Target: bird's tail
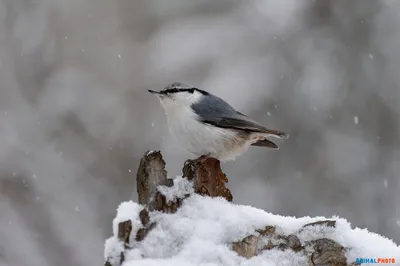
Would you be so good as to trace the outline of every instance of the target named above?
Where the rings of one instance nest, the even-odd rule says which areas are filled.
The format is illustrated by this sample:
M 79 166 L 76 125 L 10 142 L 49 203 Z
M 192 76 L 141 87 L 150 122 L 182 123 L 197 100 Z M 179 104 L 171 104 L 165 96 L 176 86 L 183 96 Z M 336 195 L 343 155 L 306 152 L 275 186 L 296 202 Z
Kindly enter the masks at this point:
M 279 147 L 274 143 L 273 142 L 266 139 L 261 139 L 256 142 L 250 145 L 253 145 L 251 146 L 264 147 L 271 148 L 277 150 L 279 150 Z

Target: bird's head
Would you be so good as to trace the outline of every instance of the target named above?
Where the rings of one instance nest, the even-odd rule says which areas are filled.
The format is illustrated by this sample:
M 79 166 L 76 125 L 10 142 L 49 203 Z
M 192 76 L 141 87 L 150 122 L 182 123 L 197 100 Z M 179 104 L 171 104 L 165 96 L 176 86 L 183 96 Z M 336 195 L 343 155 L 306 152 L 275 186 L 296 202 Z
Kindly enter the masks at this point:
M 209 95 L 209 93 L 205 91 L 198 89 L 194 87 L 183 84 L 183 83 L 176 82 L 166 86 L 162 91 L 147 90 L 158 97 L 162 105 L 168 114 L 169 110 L 178 108 L 189 107 L 193 104 L 198 102 L 204 96 Z

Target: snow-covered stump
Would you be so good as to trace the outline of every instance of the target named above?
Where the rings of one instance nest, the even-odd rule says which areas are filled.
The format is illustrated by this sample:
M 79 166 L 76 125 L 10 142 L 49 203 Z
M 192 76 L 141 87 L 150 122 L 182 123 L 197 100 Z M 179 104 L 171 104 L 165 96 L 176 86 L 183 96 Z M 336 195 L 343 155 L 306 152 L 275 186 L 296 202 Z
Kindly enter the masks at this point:
M 141 160 L 137 173 L 137 188 L 139 203 L 145 206 L 151 211 L 160 211 L 168 213 L 174 213 L 179 207 L 183 199 L 189 196 L 189 194 L 181 195 L 173 199 L 167 199 L 168 195 L 168 188 L 174 187 L 174 180 L 167 178 L 167 173 L 165 169 L 165 163 L 159 151 L 148 151 Z M 227 201 L 232 201 L 232 195 L 230 190 L 224 186 L 228 181 L 227 177 L 222 171 L 220 167 L 220 162 L 216 159 L 202 156 L 195 160 L 187 160 L 184 164 L 183 171 L 183 177 L 190 181 L 195 193 L 205 196 L 216 197 L 224 197 Z M 182 191 L 174 191 L 174 189 L 169 189 L 171 193 L 178 193 Z M 165 188 L 162 194 L 159 188 L 161 185 Z M 182 188 L 176 187 L 179 190 Z
M 105 243 L 105 266 L 175 265 L 182 266 L 206 265 L 249 266 L 305 265 L 312 266 L 332 265 L 339 266 L 355 266 L 357 258 L 386 257 L 400 262 L 400 247 L 386 238 L 364 230 L 352 229 L 346 220 L 336 217 L 329 220 L 323 217 L 313 218 L 309 217 L 297 218 L 274 215 L 252 207 L 233 204 L 231 192 L 225 185 L 228 179 L 221 170 L 219 161 L 213 158 L 201 157 L 195 160 L 187 160 L 182 168 L 183 175 L 172 179 L 168 178 L 163 158 L 159 151 L 150 151 L 145 154 L 141 160 L 137 173 L 138 204 L 132 201 L 122 203 L 118 208 L 116 217 L 113 221 L 113 235 Z
M 230 190 L 224 186 L 229 181 L 221 169 L 219 160 L 212 158 L 202 156 L 195 160 L 186 160 L 182 170 L 185 180 L 176 185 L 173 179 L 168 178 L 165 168 L 165 162 L 160 151 L 148 151 L 141 159 L 137 173 L 137 182 L 138 202 L 145 207 L 140 211 L 139 216 L 142 227 L 137 229 L 136 234 L 135 241 L 142 241 L 151 230 L 156 226 L 155 222 L 149 224 L 149 211 L 160 211 L 166 213 L 175 213 L 181 205 L 182 201 L 189 196 L 193 192 L 204 196 L 217 197 L 223 197 L 228 201 L 232 201 L 232 195 Z M 125 260 L 125 252 L 130 249 L 130 236 L 132 232 L 132 224 L 130 220 L 119 222 L 118 227 L 118 237 L 119 241 L 123 242 L 123 248 L 118 255 L 118 259 L 114 258 L 108 258 L 104 266 L 112 266 L 121 265 Z M 187 187 L 179 186 L 183 184 Z M 112 265 L 111 261 L 115 262 Z

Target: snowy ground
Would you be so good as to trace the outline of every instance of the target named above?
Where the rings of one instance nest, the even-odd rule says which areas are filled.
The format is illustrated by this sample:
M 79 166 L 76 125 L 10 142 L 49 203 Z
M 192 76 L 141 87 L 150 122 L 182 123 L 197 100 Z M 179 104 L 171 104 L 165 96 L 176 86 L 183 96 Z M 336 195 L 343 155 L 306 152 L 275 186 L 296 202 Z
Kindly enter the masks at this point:
M 296 233 L 302 242 L 325 237 L 333 239 L 347 248 L 346 255 L 349 263 L 360 257 L 365 258 L 375 258 L 382 257 L 395 258 L 398 264 L 400 260 L 400 247 L 390 240 L 382 236 L 358 228 L 352 229 L 349 223 L 344 219 L 336 217 L 330 218 L 336 220 L 336 228 L 311 227 L 297 234 L 302 225 L 320 220 L 326 220 L 326 217 L 306 217 L 298 218 L 275 215 L 252 207 L 232 204 L 221 198 L 208 198 L 193 193 L 183 204 L 175 214 L 167 214 L 156 212 L 150 214 L 151 221 L 157 222 L 157 226 L 140 242 L 132 241 L 132 249 L 126 254 L 124 266 L 190 266 L 195 265 L 210 266 L 214 265 L 223 266 L 238 265 L 259 266 L 307 265 L 307 259 L 305 255 L 289 251 L 267 250 L 249 260 L 239 256 L 230 249 L 229 243 L 242 240 L 243 238 L 268 225 L 276 226 L 284 235 Z M 130 201 L 121 204 L 118 208 L 116 217 L 113 222 L 113 236 L 106 241 L 105 248 L 105 259 L 110 256 L 117 257 L 122 249 L 122 243 L 118 241 L 118 223 L 128 220 L 132 221 L 133 228 L 130 239 L 134 239 L 138 228 L 142 227 L 139 214 L 143 207 L 134 202 Z M 182 191 L 192 191 L 186 180 L 179 177 L 175 181 L 175 185 L 169 192 L 165 187 L 163 193 L 178 193 L 176 187 L 180 187 Z

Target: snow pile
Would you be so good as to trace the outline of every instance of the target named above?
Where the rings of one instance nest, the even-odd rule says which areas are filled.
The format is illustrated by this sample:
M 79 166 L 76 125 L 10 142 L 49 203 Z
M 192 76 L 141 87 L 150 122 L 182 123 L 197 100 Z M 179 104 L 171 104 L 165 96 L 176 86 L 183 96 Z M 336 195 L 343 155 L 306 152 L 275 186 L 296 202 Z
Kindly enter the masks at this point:
M 275 226 L 280 233 L 287 235 L 294 233 L 298 236 L 302 244 L 306 241 L 314 240 L 326 237 L 336 241 L 346 248 L 345 254 L 348 259 L 348 263 L 354 262 L 357 258 L 395 258 L 396 262 L 400 262 L 400 247 L 390 240 L 382 236 L 358 228 L 352 229 L 349 223 L 344 219 L 336 217 L 330 218 L 336 221 L 336 226 L 331 228 L 318 226 L 309 226 L 298 232 L 305 224 L 328 219 L 324 217 L 306 217 L 298 218 L 275 215 L 249 206 L 235 205 L 221 198 L 214 198 L 204 197 L 193 193 L 189 183 L 186 179 L 178 177 L 174 182 L 174 188 L 158 188 L 162 192 L 166 192 L 170 200 L 179 195 L 191 194 L 183 203 L 176 213 L 168 214 L 157 212 L 150 212 L 150 222 L 156 222 L 156 226 L 150 231 L 143 241 L 138 242 L 134 240 L 137 230 L 142 227 L 139 214 L 143 207 L 132 201 L 122 203 L 117 210 L 117 215 L 113 222 L 113 236 L 106 241 L 105 248 L 105 259 L 113 258 L 118 260 L 124 244 L 118 240 L 118 224 L 127 220 L 132 220 L 132 231 L 130 237 L 132 249 L 126 252 L 124 266 L 154 266 L 159 265 L 170 266 L 190 266 L 194 265 L 213 266 L 235 266 L 240 265 L 255 266 L 308 265 L 307 258 L 302 252 L 296 253 L 290 250 L 281 251 L 277 249 L 265 250 L 260 254 L 250 259 L 241 257 L 231 250 L 230 242 L 240 241 L 245 237 L 266 226 Z

